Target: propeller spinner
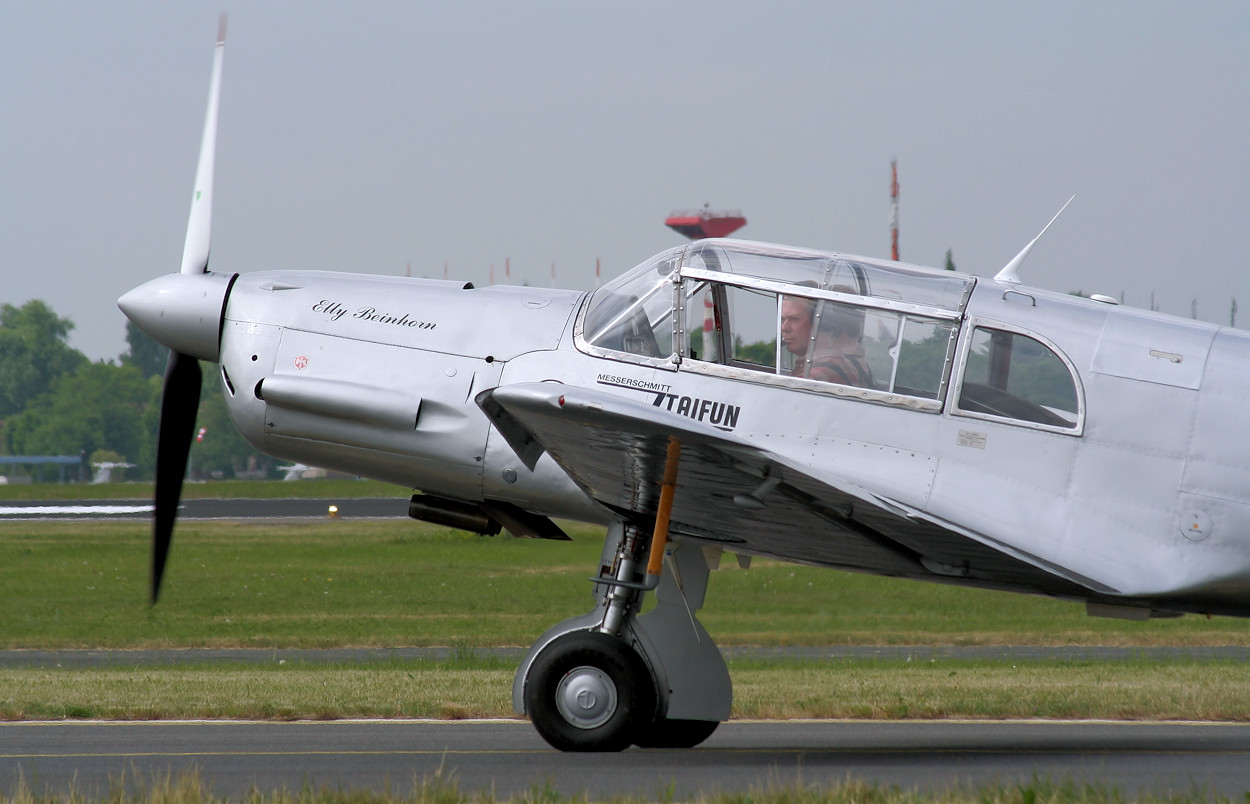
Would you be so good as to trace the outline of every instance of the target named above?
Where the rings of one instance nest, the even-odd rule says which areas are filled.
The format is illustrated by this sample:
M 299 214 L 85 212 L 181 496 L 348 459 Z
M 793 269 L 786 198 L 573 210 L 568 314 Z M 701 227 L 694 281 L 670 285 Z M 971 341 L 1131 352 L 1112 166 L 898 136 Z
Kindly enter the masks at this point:
M 202 380 L 198 359 L 218 361 L 220 334 L 225 305 L 234 276 L 208 273 L 215 149 L 226 20 L 224 13 L 220 21 L 214 56 L 208 104 L 180 272 L 155 279 L 123 295 L 117 303 L 123 312 L 153 339 L 171 349 L 163 384 L 156 464 L 155 508 L 151 584 L 151 604 L 157 601 L 174 528 L 197 413 Z

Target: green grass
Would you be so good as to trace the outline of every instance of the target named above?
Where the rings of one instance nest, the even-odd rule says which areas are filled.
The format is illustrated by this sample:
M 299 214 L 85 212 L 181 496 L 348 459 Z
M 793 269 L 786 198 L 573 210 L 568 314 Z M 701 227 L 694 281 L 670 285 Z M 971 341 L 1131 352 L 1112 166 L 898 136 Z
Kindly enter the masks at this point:
M 1164 660 L 1084 661 L 1037 660 L 1026 662 L 935 659 L 911 662 L 889 661 L 731 662 L 735 718 L 942 719 L 1066 719 L 1250 721 L 1250 687 L 1244 683 L 1245 666 L 1231 661 Z
M 1250 685 L 1244 684 L 1244 668 L 1236 663 L 1211 661 L 1029 662 L 934 660 L 921 662 L 836 660 L 815 662 L 729 661 L 734 687 L 733 718 L 939 719 L 1000 718 L 1250 721 Z M 512 718 L 511 687 L 515 664 L 497 659 L 463 659 L 454 661 L 388 661 L 336 666 L 288 664 L 206 666 L 0 669 L 0 720 L 86 719 L 327 719 L 349 717 L 404 718 Z
M 411 521 L 326 520 L 294 523 L 183 522 L 178 526 L 159 605 L 147 606 L 150 531 L 143 521 L 0 522 L 0 565 L 4 568 L 5 616 L 0 619 L 0 648 L 287 647 L 394 646 L 527 646 L 551 624 L 591 609 L 589 578 L 599 558 L 602 537 L 595 528 L 571 527 L 572 543 L 480 537 Z M 1250 620 L 1192 617 L 1141 623 L 1087 618 L 1081 605 L 1042 598 L 882 578 L 765 561 L 744 572 L 729 558 L 712 577 L 702 620 L 721 645 L 1244 645 L 1250 642 Z
M 273 663 L 265 666 L 216 666 L 156 668 L 97 668 L 84 670 L 0 669 L 0 720 L 95 719 L 332 719 L 348 717 L 456 719 L 514 717 L 511 705 L 511 683 L 516 664 L 491 659 L 453 662 L 419 662 L 329 666 Z
M 0 551 L 6 565 L 7 617 L 0 619 L 0 646 L 8 648 L 289 647 L 528 644 L 554 622 L 591 608 L 589 576 L 600 551 L 589 541 L 568 544 L 482 537 L 412 522 L 330 520 L 298 524 L 184 522 L 178 526 L 159 605 L 148 607 L 149 526 L 140 522 L 41 522 L 0 524 Z

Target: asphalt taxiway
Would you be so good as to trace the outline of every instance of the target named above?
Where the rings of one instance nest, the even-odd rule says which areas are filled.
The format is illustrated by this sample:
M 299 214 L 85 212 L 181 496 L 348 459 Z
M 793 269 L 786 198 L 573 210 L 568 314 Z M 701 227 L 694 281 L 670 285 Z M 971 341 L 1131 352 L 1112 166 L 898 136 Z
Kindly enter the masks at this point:
M 240 519 L 327 518 L 330 504 L 337 507 L 337 514 L 343 518 L 387 518 L 406 519 L 408 514 L 408 498 L 353 498 L 340 500 L 328 498 L 288 498 L 266 499 L 241 498 L 199 499 L 184 498 L 180 503 L 178 517 L 183 520 Z M 40 519 L 150 519 L 153 515 L 153 501 L 149 499 L 113 499 L 58 501 L 0 501 L 0 521 Z
M 1250 790 L 1250 725 L 1057 722 L 733 722 L 723 725 L 703 746 L 690 750 L 632 749 L 619 754 L 562 754 L 547 747 L 528 723 L 520 721 L 357 721 L 254 723 L 214 722 L 29 722 L 0 724 L 0 790 L 10 796 L 21 779 L 33 792 L 107 793 L 116 780 L 157 780 L 193 770 L 215 794 L 237 800 L 253 788 L 260 791 L 313 789 L 390 791 L 399 795 L 440 778 L 464 792 L 487 791 L 502 799 L 551 788 L 565 796 L 689 799 L 700 793 L 823 786 L 858 780 L 887 787 L 940 791 L 959 785 L 1030 784 L 1034 779 L 1102 785 L 1125 793 L 1206 791 L 1236 798 Z

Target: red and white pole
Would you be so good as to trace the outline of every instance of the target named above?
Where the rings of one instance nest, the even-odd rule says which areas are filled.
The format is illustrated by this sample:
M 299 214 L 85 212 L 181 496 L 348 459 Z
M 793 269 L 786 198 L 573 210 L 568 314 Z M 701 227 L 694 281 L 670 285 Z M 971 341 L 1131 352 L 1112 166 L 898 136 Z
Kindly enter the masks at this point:
M 898 206 L 899 190 L 899 184 L 897 174 L 897 163 L 895 159 L 891 164 L 891 216 L 890 220 L 891 226 L 891 259 L 895 261 L 899 260 Z

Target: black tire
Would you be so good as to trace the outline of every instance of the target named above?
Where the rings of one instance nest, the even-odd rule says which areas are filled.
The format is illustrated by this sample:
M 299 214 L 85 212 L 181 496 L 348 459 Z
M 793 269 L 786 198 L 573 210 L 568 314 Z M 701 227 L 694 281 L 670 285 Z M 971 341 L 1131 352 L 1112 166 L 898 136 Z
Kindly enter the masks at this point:
M 656 709 L 656 691 L 649 671 L 639 654 L 622 640 L 596 632 L 580 631 L 559 636 L 540 652 L 531 666 L 524 693 L 526 709 L 537 731 L 553 748 L 568 752 L 620 751 L 631 745 L 643 728 L 651 723 Z
M 642 731 L 635 742 L 638 746 L 646 748 L 693 748 L 708 738 L 720 724 L 719 721 L 687 720 L 672 720 L 665 718 L 658 718 Z

